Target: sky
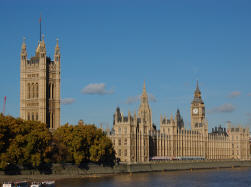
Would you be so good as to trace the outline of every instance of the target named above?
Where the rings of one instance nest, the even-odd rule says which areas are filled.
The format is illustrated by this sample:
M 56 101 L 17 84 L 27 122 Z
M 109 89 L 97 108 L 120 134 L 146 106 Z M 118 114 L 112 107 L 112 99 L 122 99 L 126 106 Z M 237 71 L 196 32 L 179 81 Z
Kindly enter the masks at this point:
M 139 98 L 145 81 L 153 116 L 153 121 L 159 128 L 160 114 L 170 117 L 179 108 L 184 119 L 186 127 L 190 127 L 190 106 L 198 79 L 207 113 L 209 129 L 220 124 L 224 126 L 228 120 L 237 125 L 241 124 L 251 126 L 251 5 L 251 1 L 247 0 L 188 0 L 81 0 L 45 0 L 41 1 L 35 0 L 0 0 L 0 111 L 2 111 L 4 96 L 7 96 L 6 114 L 19 117 L 20 71 L 20 53 L 23 37 L 26 37 L 26 41 L 29 58 L 34 55 L 39 38 L 39 20 L 40 14 L 42 19 L 42 32 L 45 36 L 47 55 L 53 57 L 57 37 L 61 52 L 61 124 L 69 123 L 76 124 L 81 118 L 86 123 L 103 124 L 103 127 L 112 127 L 113 114 L 118 105 L 126 116 L 129 110 L 133 113 L 139 106 Z

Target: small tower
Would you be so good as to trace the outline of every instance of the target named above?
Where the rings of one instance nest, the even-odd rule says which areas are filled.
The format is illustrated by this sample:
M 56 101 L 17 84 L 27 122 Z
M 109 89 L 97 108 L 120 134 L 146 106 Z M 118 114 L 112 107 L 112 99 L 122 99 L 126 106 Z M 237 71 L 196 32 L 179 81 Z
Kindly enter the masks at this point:
M 27 90 L 25 85 L 26 85 L 25 69 L 27 62 L 27 52 L 26 48 L 25 37 L 23 38 L 23 42 L 22 44 L 20 58 L 21 58 L 20 69 L 20 117 L 24 119 L 25 117 L 25 98 L 27 94 Z
M 55 122 L 55 128 L 61 127 L 60 126 L 60 87 L 61 89 L 60 82 L 61 82 L 60 75 L 60 68 L 61 70 L 60 63 L 60 50 L 58 40 L 59 42 L 58 38 L 57 41 L 54 54 L 55 72 L 55 96 L 54 100 L 55 106 L 55 114 L 52 114 L 56 116 L 54 118 Z
M 197 80 L 197 84 L 196 89 L 194 93 L 194 98 L 191 104 L 191 109 L 190 107 L 191 113 L 191 126 L 192 130 L 201 126 L 203 125 L 201 124 L 205 122 L 205 106 L 201 96 L 201 91 L 200 91 L 198 82 Z

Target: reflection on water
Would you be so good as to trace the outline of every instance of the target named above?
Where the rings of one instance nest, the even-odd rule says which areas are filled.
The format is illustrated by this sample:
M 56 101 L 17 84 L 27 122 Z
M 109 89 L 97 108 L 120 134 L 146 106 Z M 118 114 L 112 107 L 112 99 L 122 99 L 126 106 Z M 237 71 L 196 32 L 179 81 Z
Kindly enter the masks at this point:
M 95 178 L 69 179 L 61 180 L 56 182 L 56 187 L 86 187 L 84 186 L 93 187 L 101 186 L 104 187 L 126 187 L 130 186 L 137 187 L 150 187 L 157 186 L 180 187 L 184 186 L 187 187 L 221 187 L 228 186 L 247 187 L 251 187 L 251 168 L 236 168 L 232 169 L 205 170 L 182 171 L 168 172 L 157 172 L 141 173 L 131 174 L 133 175 L 125 174 L 117 175 L 105 177 Z

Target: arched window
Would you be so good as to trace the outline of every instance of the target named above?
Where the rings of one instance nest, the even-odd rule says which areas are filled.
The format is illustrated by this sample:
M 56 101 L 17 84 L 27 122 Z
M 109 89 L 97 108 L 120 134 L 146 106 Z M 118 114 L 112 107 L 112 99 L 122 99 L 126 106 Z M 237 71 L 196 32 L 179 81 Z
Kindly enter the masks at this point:
M 51 84 L 49 82 L 48 93 L 48 97 L 50 100 L 51 94 Z
M 28 114 L 27 119 L 30 120 L 30 113 L 28 111 Z
M 31 96 L 30 94 L 31 90 L 30 83 L 28 83 L 27 96 L 29 100 Z
M 32 111 L 32 121 L 34 121 L 34 113 Z
M 38 122 L 38 113 L 36 113 L 36 119 Z
M 39 96 L 39 90 L 38 83 L 36 83 L 36 98 L 40 97 Z
M 52 100 L 54 97 L 54 84 L 52 84 Z
M 34 83 L 32 83 L 32 95 L 31 93 L 33 99 L 35 96 L 35 90 Z

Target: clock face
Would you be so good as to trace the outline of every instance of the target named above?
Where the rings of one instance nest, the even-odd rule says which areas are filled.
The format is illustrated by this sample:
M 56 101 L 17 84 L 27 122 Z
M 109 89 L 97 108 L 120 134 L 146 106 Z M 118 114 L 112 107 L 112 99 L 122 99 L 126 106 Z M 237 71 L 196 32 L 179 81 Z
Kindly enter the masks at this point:
M 193 111 L 194 114 L 198 114 L 198 108 L 194 108 Z

